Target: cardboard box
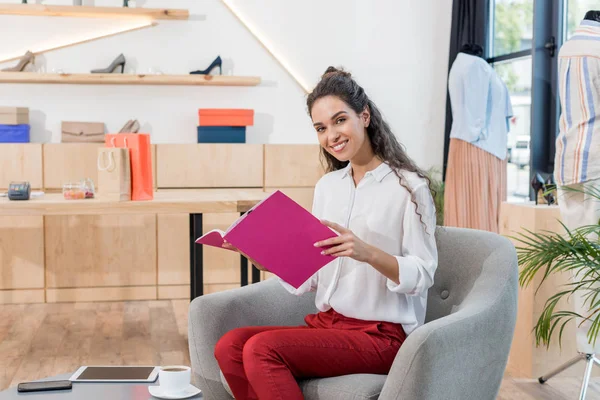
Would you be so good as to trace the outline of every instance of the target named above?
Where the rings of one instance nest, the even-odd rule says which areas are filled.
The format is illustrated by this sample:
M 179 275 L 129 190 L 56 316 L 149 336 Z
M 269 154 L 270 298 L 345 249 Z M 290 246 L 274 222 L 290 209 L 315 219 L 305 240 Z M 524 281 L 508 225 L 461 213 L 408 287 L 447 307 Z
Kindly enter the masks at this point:
M 0 143 L 30 143 L 30 127 L 28 124 L 14 125 L 4 125 L 0 124 Z
M 198 113 L 199 115 L 199 126 L 226 126 L 231 127 L 252 126 L 254 121 L 254 110 L 250 109 L 199 109 Z
M 25 125 L 29 124 L 29 109 L 24 107 L 0 107 L 0 124 L 5 125 Z
M 198 143 L 246 143 L 246 127 L 211 126 L 200 126 L 197 128 L 198 132 Z

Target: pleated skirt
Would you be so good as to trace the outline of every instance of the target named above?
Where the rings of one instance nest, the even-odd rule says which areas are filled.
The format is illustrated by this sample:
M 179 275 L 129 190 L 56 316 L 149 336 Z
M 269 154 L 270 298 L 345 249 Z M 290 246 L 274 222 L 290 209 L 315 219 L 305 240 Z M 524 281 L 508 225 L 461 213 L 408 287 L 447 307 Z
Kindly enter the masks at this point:
M 444 226 L 477 229 L 499 233 L 499 216 L 501 203 L 506 200 L 507 193 L 507 160 L 502 160 L 491 154 L 465 141 L 452 138 L 450 142 L 445 184 L 444 205 Z

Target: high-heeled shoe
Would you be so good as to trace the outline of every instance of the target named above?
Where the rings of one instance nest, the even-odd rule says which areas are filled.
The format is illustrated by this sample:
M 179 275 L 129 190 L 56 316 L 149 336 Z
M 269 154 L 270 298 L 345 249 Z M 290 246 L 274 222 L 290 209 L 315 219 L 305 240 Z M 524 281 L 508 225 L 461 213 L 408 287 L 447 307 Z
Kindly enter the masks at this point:
M 124 73 L 124 69 L 126 61 L 126 60 L 123 54 L 120 54 L 107 68 L 99 69 L 92 70 L 91 73 L 114 73 L 114 71 L 120 66 L 121 68 L 121 72 L 119 73 Z
M 545 180 L 541 173 L 536 173 L 533 177 L 531 182 L 531 186 L 535 193 L 535 197 L 536 205 L 543 204 L 552 205 L 556 204 L 556 183 L 555 185 L 553 174 L 548 174 Z
M 8 68 L 3 69 L 2 71 L 11 72 L 22 72 L 29 63 L 33 63 L 35 58 L 34 54 L 30 51 L 27 51 L 25 55 L 21 58 L 16 66 Z
M 133 123 L 130 128 L 130 133 L 138 133 L 141 127 L 139 122 L 137 121 L 139 120 L 134 120 Z
M 133 121 L 134 120 L 128 120 L 118 132 L 118 133 L 122 133 L 129 132 L 131 125 L 132 127 Z
M 140 128 L 140 123 L 136 120 L 129 120 L 119 131 L 119 133 L 138 133 Z
M 549 174 L 545 181 L 544 197 L 548 205 L 556 205 L 558 196 L 557 195 L 557 186 L 553 174 Z
M 214 68 L 219 67 L 219 74 L 222 75 L 222 60 L 220 56 L 218 56 L 210 65 L 207 69 L 203 70 L 198 70 L 190 72 L 190 74 L 195 74 L 208 75 Z

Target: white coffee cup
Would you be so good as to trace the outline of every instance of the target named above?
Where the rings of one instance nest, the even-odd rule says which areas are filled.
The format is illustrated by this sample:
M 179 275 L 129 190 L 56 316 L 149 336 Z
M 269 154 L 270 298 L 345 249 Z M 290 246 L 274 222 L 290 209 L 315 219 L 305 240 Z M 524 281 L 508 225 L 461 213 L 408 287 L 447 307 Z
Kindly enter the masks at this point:
M 174 394 L 184 391 L 190 384 L 191 380 L 191 371 L 190 367 L 184 366 L 165 366 L 160 368 L 159 375 L 160 387 L 165 393 Z

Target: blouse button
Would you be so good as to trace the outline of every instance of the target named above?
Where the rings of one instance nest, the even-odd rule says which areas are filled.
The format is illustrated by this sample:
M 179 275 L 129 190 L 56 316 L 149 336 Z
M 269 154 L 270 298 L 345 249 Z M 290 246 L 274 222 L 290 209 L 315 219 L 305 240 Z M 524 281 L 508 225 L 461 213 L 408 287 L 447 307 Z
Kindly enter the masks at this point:
M 446 299 L 449 297 L 449 291 L 447 290 L 443 290 L 441 293 L 441 298 L 445 300 Z

